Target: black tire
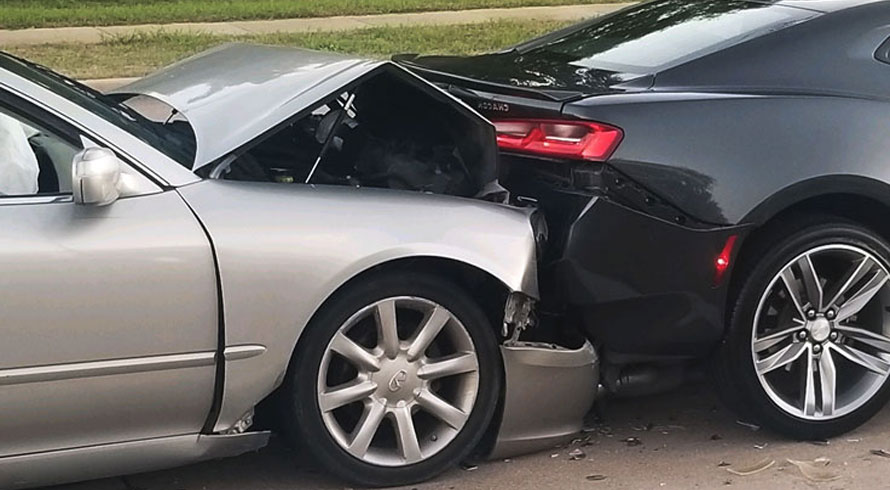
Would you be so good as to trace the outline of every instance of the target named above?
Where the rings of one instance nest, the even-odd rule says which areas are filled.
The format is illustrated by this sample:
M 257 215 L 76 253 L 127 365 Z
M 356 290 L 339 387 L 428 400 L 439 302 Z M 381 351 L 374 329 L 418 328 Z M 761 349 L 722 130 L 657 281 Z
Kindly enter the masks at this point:
M 821 246 L 839 244 L 859 247 L 880 260 L 885 268 L 890 268 L 890 246 L 877 233 L 843 218 L 831 216 L 808 216 L 789 220 L 782 229 L 775 229 L 758 238 L 757 248 L 740 270 L 742 285 L 729 303 L 731 313 L 727 335 L 714 357 L 714 370 L 718 390 L 726 404 L 746 420 L 757 423 L 777 432 L 801 440 L 822 440 L 848 432 L 869 420 L 885 405 L 890 397 L 890 384 L 886 381 L 863 405 L 851 412 L 832 419 L 824 420 L 807 419 L 790 414 L 770 398 L 755 372 L 751 349 L 755 315 L 758 305 L 770 282 L 786 264 L 803 253 Z
M 284 385 L 285 424 L 293 443 L 303 444 L 322 466 L 338 477 L 357 485 L 372 487 L 407 485 L 427 480 L 454 466 L 466 458 L 480 442 L 495 412 L 502 384 L 502 368 L 494 330 L 482 309 L 459 287 L 441 278 L 410 272 L 393 272 L 369 276 L 339 292 L 328 301 L 305 329 Z M 425 460 L 405 466 L 382 466 L 371 464 L 352 455 L 339 445 L 325 426 L 319 406 L 316 384 L 324 353 L 332 337 L 345 322 L 363 308 L 389 297 L 410 296 L 428 299 L 446 308 L 458 319 L 472 339 L 477 355 L 479 379 L 478 392 L 471 412 L 460 432 L 446 447 Z

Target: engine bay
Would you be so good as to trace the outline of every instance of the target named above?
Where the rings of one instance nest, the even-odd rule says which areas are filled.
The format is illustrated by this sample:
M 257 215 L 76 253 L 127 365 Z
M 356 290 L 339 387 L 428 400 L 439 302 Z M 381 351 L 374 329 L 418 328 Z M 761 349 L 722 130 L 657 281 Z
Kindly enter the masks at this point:
M 497 155 L 484 122 L 455 109 L 455 102 L 433 92 L 433 87 L 419 87 L 410 75 L 384 72 L 373 75 L 273 129 L 250 144 L 205 169 L 207 178 L 228 180 L 384 188 L 468 197 L 479 197 L 499 201 L 506 200 L 506 192 L 496 184 Z

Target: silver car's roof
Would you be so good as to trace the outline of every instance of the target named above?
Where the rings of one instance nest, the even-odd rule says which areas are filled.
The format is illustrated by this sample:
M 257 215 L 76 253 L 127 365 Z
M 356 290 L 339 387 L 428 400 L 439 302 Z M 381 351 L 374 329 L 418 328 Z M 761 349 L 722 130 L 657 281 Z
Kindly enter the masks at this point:
M 196 137 L 197 149 L 193 170 L 197 170 L 247 143 L 302 110 L 309 108 L 357 78 L 389 63 L 301 49 L 241 44 L 227 44 L 191 57 L 114 91 L 119 94 L 142 94 L 162 100 L 184 115 L 192 125 Z

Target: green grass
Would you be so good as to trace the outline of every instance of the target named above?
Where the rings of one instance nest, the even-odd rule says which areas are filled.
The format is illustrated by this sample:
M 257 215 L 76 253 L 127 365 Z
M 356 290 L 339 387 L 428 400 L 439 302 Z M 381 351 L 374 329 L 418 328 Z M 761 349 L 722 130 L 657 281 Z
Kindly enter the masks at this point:
M 598 3 L 613 3 L 621 0 L 0 0 L 0 28 L 13 29 L 37 27 L 112 25 L 181 22 L 198 22 L 354 15 L 502 7 L 535 6 Z
M 292 46 L 357 54 L 381 58 L 404 52 L 429 53 L 469 54 L 496 50 L 564 26 L 565 23 L 550 21 L 499 21 L 485 24 L 373 28 L 347 32 L 327 32 L 238 36 L 218 36 L 206 34 L 189 34 L 162 32 L 110 38 L 99 44 L 86 46 L 75 44 L 53 44 L 7 48 L 14 54 L 50 67 L 75 78 L 86 79 L 140 76 L 192 54 L 225 42 L 237 41 Z

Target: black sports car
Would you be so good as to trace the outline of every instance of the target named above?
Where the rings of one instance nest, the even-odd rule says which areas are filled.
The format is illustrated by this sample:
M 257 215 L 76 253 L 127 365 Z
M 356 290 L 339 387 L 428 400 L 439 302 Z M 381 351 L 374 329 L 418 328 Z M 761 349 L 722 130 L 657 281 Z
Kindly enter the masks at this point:
M 404 55 L 396 60 L 458 96 L 495 122 L 502 155 L 502 182 L 518 197 L 537 201 L 552 228 L 545 272 L 543 321 L 560 322 L 569 329 L 577 325 L 603 349 L 607 387 L 615 389 L 629 378 L 673 371 L 661 366 L 712 356 L 721 391 L 732 406 L 775 430 L 801 438 L 825 438 L 854 428 L 875 414 L 890 396 L 890 135 L 890 2 L 857 0 L 654 0 L 495 53 L 469 57 Z

